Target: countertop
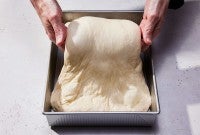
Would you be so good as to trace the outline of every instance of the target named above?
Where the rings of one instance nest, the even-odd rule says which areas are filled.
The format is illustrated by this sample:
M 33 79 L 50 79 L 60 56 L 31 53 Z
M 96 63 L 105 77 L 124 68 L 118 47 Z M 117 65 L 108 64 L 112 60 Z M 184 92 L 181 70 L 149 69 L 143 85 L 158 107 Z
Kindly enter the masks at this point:
M 153 127 L 86 127 L 88 128 L 80 127 L 49 127 L 46 118 L 42 115 L 44 95 L 47 76 L 48 63 L 50 51 L 50 43 L 44 31 L 39 19 L 30 2 L 26 0 L 17 1 L 13 0 L 0 0 L 0 84 L 0 105 L 1 109 L 0 114 L 0 135 L 24 135 L 28 134 L 32 135 L 65 134 L 146 134 L 169 135 L 175 134 L 188 135 L 200 135 L 200 78 L 199 80 L 200 72 L 200 1 L 192 1 L 188 2 L 181 8 L 177 10 L 168 10 L 164 25 L 160 34 L 153 44 L 153 57 L 157 82 L 161 111 Z M 125 10 L 127 5 L 127 10 L 133 8 L 130 3 L 132 1 L 128 0 L 120 8 Z M 66 4 L 60 5 L 64 10 Z M 139 8 L 143 8 L 140 4 L 135 6 Z M 67 2 L 72 5 L 72 0 Z M 60 0 L 59 3 L 66 3 Z

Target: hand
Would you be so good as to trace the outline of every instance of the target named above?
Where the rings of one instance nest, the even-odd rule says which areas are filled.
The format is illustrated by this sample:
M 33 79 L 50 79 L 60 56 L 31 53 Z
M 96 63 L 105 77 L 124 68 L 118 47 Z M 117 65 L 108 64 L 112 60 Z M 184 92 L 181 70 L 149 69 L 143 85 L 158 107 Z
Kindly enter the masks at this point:
M 64 49 L 64 45 L 67 34 L 67 28 L 62 21 L 62 11 L 56 0 L 31 0 L 32 5 L 33 5 L 37 12 L 40 18 L 45 29 L 46 33 L 51 41 L 55 43 L 57 46 L 62 48 L 63 49 Z
M 143 18 L 140 24 L 140 27 L 142 35 L 142 50 L 144 51 L 151 45 L 154 38 L 159 34 L 164 18 L 167 8 L 168 8 L 169 0 L 146 0 L 145 8 L 144 11 Z

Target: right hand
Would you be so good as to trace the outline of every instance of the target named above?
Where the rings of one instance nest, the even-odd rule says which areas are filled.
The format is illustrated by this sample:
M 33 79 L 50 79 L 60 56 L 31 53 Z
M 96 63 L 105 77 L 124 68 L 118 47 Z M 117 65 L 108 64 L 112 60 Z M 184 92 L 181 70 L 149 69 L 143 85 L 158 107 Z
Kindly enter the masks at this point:
M 65 40 L 67 36 L 67 28 L 62 21 L 62 11 L 56 0 L 31 0 L 32 5 L 33 5 L 37 12 L 45 29 L 46 33 L 51 41 L 55 43 L 60 49 L 60 46 L 63 50 L 65 48 L 64 43 L 65 45 Z
M 170 0 L 146 0 L 145 8 L 144 11 L 143 18 L 140 24 L 140 28 L 142 33 L 142 50 L 145 51 L 152 43 L 154 38 L 157 37 L 160 32 L 161 27 L 164 20 L 165 15 L 168 7 L 169 1 Z

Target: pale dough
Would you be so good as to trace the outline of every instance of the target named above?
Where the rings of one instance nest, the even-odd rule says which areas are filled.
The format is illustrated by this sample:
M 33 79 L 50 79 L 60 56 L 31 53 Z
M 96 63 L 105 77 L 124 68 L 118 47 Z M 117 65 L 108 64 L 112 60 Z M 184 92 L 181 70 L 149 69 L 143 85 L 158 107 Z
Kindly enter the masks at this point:
M 65 48 L 64 59 L 64 64 L 55 87 L 51 96 L 51 105 L 55 111 L 65 111 L 69 112 L 86 111 L 148 111 L 149 107 L 151 104 L 151 99 L 149 91 L 144 79 L 142 69 L 142 63 L 140 58 L 141 46 L 141 34 L 138 25 L 131 21 L 127 20 L 109 19 L 94 17 L 81 17 L 68 24 L 68 30 Z

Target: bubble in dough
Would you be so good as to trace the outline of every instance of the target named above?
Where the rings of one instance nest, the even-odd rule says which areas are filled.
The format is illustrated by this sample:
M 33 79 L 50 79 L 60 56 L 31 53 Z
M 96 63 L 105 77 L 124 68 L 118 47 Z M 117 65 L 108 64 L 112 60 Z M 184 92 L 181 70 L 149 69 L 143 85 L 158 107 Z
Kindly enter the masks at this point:
M 141 48 L 141 34 L 138 25 L 129 20 L 109 19 L 87 16 L 76 19 L 68 24 L 68 28 L 64 56 L 64 64 L 63 66 L 57 82 L 51 96 L 51 105 L 55 111 L 75 112 L 80 111 L 148 111 L 151 101 L 150 93 L 145 81 L 142 70 L 142 64 L 140 56 Z

